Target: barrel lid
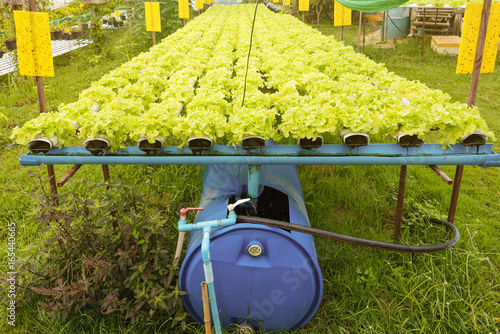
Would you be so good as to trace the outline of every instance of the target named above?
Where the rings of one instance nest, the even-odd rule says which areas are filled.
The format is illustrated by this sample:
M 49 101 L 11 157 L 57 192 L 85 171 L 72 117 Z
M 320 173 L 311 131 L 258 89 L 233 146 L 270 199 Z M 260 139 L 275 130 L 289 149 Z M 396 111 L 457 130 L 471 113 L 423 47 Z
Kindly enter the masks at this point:
M 214 275 L 214 282 L 220 319 L 223 326 L 228 326 L 246 319 L 261 326 L 264 331 L 279 331 L 302 327 L 313 316 L 320 304 L 323 290 L 322 276 L 315 254 L 311 254 L 290 232 L 278 228 L 262 225 L 243 223 L 216 231 L 211 237 L 210 252 Z M 182 296 L 186 309 L 197 322 L 202 323 L 203 311 L 200 283 L 205 280 L 201 256 L 201 244 L 200 242 L 188 251 L 180 271 L 179 289 L 188 293 Z M 261 245 L 262 251 L 258 256 L 249 254 L 248 247 L 251 243 Z

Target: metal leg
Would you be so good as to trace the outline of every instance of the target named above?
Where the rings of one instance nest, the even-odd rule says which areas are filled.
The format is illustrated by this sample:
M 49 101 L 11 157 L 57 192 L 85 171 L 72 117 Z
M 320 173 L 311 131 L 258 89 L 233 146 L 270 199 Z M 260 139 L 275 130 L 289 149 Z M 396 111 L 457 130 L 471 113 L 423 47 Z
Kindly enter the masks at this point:
M 462 179 L 464 166 L 462 165 L 458 165 L 456 169 L 455 177 L 453 187 L 452 193 L 449 210 L 448 216 L 448 220 L 450 223 L 454 223 L 455 215 L 460 191 L 461 181 Z
M 58 205 L 58 200 L 57 187 L 55 178 L 55 174 L 53 165 L 47 165 L 47 169 L 49 178 L 49 182 L 51 190 L 51 198 L 54 205 Z
M 107 182 L 108 181 L 110 177 L 108 165 L 102 165 L 102 167 L 104 179 Z
M 407 165 L 401 165 L 400 174 L 399 185 L 397 205 L 396 219 L 395 230 L 394 238 L 396 242 L 399 242 L 401 235 L 401 227 L 403 211 L 404 197 L 406 179 L 407 171 Z
M 69 170 L 66 174 L 57 184 L 58 187 L 61 187 L 80 169 L 82 165 L 81 164 L 77 164 Z

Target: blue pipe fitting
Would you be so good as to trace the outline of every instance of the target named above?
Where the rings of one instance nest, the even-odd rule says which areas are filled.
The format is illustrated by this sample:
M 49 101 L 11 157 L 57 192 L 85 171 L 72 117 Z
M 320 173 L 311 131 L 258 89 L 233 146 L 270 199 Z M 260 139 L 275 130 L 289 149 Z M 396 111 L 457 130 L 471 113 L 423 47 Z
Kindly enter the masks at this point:
M 248 197 L 254 199 L 258 197 L 259 193 L 259 187 L 260 171 L 261 167 L 257 165 L 252 165 L 248 166 Z

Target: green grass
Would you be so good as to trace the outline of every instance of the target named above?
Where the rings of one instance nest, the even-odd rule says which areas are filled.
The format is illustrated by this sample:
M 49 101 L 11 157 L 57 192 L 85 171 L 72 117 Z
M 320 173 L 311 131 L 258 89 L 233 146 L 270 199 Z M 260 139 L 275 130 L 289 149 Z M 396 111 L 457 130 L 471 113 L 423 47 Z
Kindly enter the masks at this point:
M 313 318 L 299 333 L 494 333 L 500 331 L 500 181 L 500 168 L 465 167 L 456 219 L 462 240 L 452 250 L 431 254 L 410 254 L 390 252 L 316 238 L 318 257 L 324 280 L 324 294 L 320 308 Z M 364 238 L 392 241 L 399 171 L 398 166 L 299 166 L 299 174 L 310 219 L 313 226 Z M 9 118 L 8 122 L 0 120 L 0 223 L 15 221 L 18 227 L 19 254 L 25 254 L 30 246 L 40 235 L 33 219 L 38 207 L 29 192 L 37 186 L 27 172 L 38 169 L 21 167 L 16 159 L 27 151 L 24 147 L 8 145 L 11 128 L 37 115 L 36 92 L 29 80 L 16 77 L 9 83 L 4 76 L 0 81 L 0 110 Z M 421 40 L 414 39 L 400 44 L 393 50 L 365 46 L 365 54 L 397 74 L 446 92 L 458 101 L 467 102 L 471 75 L 455 75 L 456 57 L 438 55 L 430 49 L 430 40 L 426 40 L 424 56 L 420 56 Z M 139 52 L 140 48 L 133 46 L 125 49 L 122 35 L 112 37 L 108 47 L 102 55 L 95 55 L 91 49 L 79 50 L 55 59 L 56 77 L 45 79 L 48 108 L 53 111 L 59 104 L 74 101 L 80 92 L 101 76 Z M 449 237 L 441 228 L 430 227 L 419 218 L 423 215 L 446 218 L 452 188 L 441 181 L 429 167 L 411 165 L 408 169 L 402 241 L 411 244 L 439 242 Z M 27 333 L 135 333 L 169 332 L 170 324 L 164 318 L 123 327 L 118 316 L 89 317 L 83 313 L 64 322 L 57 320 L 52 323 L 46 311 L 33 300 L 21 304 L 22 308 L 18 310 L 18 327 L 12 332 Z M 197 175 L 200 169 L 194 166 L 116 166 L 111 169 L 111 177 L 131 179 L 146 175 L 159 187 L 159 191 L 150 199 L 166 210 L 174 211 L 185 205 L 197 205 L 202 185 Z M 481 75 L 476 104 L 492 130 L 500 139 L 500 69 L 498 60 L 496 73 Z M 61 191 L 84 192 L 82 181 L 99 182 L 102 178 L 100 166 L 84 166 Z M 345 27 L 344 36 L 347 44 L 355 45 L 357 41 L 357 27 Z M 339 36 L 340 29 L 320 24 L 321 31 Z M 203 327 L 191 322 L 186 332 L 203 333 Z M 56 166 L 56 175 L 59 179 L 71 166 Z M 452 166 L 439 166 L 452 178 L 456 169 Z M 173 215 L 169 223 L 176 224 Z M 500 149 L 497 141 L 495 149 Z

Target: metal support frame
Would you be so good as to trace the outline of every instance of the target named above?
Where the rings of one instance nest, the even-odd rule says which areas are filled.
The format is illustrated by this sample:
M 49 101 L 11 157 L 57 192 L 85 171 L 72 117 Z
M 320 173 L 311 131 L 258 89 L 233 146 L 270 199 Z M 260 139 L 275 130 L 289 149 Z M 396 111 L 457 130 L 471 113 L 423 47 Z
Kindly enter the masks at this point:
M 448 220 L 450 223 L 454 223 L 455 216 L 457 207 L 460 190 L 461 182 L 463 174 L 464 166 L 459 164 L 456 168 L 455 178 L 453 187 L 448 216 Z
M 394 235 L 395 242 L 399 242 L 401 235 L 401 227 L 403 212 L 404 197 L 406 180 L 407 172 L 407 165 L 401 165 L 400 170 L 399 186 L 398 193 L 397 206 L 396 219 Z

